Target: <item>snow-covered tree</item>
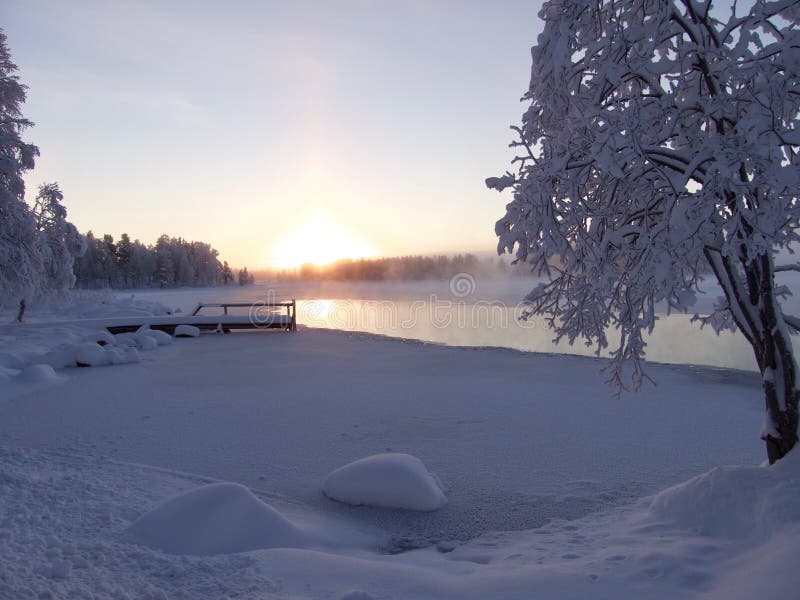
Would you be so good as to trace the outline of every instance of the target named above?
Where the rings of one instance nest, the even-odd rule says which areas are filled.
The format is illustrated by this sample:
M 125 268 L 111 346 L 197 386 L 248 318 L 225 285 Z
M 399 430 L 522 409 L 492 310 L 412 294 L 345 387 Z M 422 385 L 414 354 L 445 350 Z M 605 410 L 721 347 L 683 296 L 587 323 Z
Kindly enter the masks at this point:
M 253 284 L 255 280 L 253 275 L 249 272 L 246 266 L 238 272 L 238 282 L 240 286 L 243 286 Z
M 222 280 L 222 284 L 227 286 L 232 283 L 234 278 L 233 273 L 230 267 L 226 261 L 224 261 L 222 269 L 222 275 L 221 273 Z
M 524 100 L 531 102 L 518 132 L 517 172 L 486 180 L 489 188 L 513 190 L 513 198 L 496 227 L 500 251 L 514 252 L 518 261 L 528 262 L 546 280 L 528 295 L 530 314 L 544 314 L 557 336 L 573 342 L 580 337 L 600 350 L 609 346 L 608 329 L 619 330 L 611 352 L 610 378 L 615 384 L 639 386 L 644 376 L 640 363 L 646 350 L 642 334 L 654 327 L 658 302 L 676 310 L 689 310 L 702 277 L 712 273 L 724 292 L 716 313 L 704 319 L 715 327 L 734 326 L 751 343 L 763 382 L 767 412 L 762 433 L 771 463 L 785 455 L 798 441 L 798 372 L 788 332 L 800 329 L 800 319 L 784 314 L 780 303 L 787 290 L 775 284 L 775 271 L 796 267 L 775 265 L 776 257 L 798 240 L 800 165 L 800 41 L 798 0 L 760 0 L 717 7 L 709 0 L 550 0 L 541 7 L 544 29 L 532 51 L 532 80 Z
M 42 261 L 43 275 L 41 285 L 48 291 L 64 291 L 73 287 L 75 280 L 74 268 L 75 260 L 86 252 L 87 246 L 86 241 L 73 224 L 67 222 L 67 212 L 62 203 L 63 195 L 57 183 L 48 183 L 40 185 L 32 211 L 38 233 L 37 242 Z
M 17 67 L 11 60 L 4 33 L 0 29 L 0 304 L 15 303 L 34 292 L 38 285 L 41 272 L 41 262 L 38 250 L 35 222 L 24 199 L 25 187 L 23 177 L 24 172 L 33 168 L 35 159 L 39 152 L 37 147 L 22 140 L 22 132 L 33 124 L 22 116 L 21 107 L 26 97 L 26 87 L 20 83 L 16 74 Z
M 161 287 L 169 287 L 173 285 L 175 280 L 175 264 L 173 258 L 172 247 L 169 236 L 163 234 L 157 241 L 155 249 L 156 259 L 156 283 Z

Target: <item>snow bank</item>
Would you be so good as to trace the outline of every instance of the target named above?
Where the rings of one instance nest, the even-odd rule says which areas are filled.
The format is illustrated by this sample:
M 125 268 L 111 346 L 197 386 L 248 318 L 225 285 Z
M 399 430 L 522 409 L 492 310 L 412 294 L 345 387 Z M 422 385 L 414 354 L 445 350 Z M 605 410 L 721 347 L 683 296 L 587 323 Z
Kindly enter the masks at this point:
M 327 477 L 323 485 L 323 493 L 331 499 L 353 505 L 362 505 L 423 511 L 434 511 L 444 506 L 447 502 L 440 483 L 436 477 L 428 471 L 422 461 L 412 455 L 399 453 L 389 453 L 374 455 L 358 460 L 336 470 Z
M 172 314 L 172 310 L 157 301 L 144 300 L 133 295 L 127 296 L 118 296 L 111 294 L 83 299 L 65 307 L 60 306 L 59 311 L 65 311 L 69 317 L 82 319 L 130 316 L 156 316 Z
M 140 518 L 127 531 L 126 536 L 137 543 L 172 554 L 207 555 L 238 553 L 257 549 L 302 547 L 306 545 L 306 537 L 297 527 L 277 511 L 254 496 L 248 488 L 235 483 L 218 483 L 203 486 L 173 497 Z
M 182 324 L 177 326 L 174 333 L 175 337 L 197 337 L 201 334 L 199 328 L 191 325 Z
M 765 539 L 784 529 L 788 523 L 800 523 L 800 453 L 796 450 L 772 466 L 751 466 L 719 467 L 676 486 L 667 489 L 653 497 L 650 518 L 709 537 L 727 539 Z
M 118 317 L 171 315 L 171 310 L 157 302 L 141 300 L 131 295 L 121 298 L 108 294 L 74 292 L 71 302 L 60 302 L 48 307 L 33 307 L 27 311 L 23 324 L 12 319 L 17 315 L 8 313 L 6 322 L 0 322 L 0 381 L 4 382 L 0 389 L 0 396 L 7 397 L 24 393 L 43 382 L 39 378 L 48 376 L 40 366 L 45 364 L 55 370 L 79 366 L 98 366 L 140 362 L 139 351 L 155 349 L 159 345 L 171 343 L 172 339 L 167 333 L 150 330 L 135 334 L 114 335 L 105 330 L 104 325 L 82 319 L 113 319 Z M 48 378 L 48 383 L 57 383 L 69 379 L 57 376 Z M 23 376 L 20 371 L 35 365 L 41 365 Z

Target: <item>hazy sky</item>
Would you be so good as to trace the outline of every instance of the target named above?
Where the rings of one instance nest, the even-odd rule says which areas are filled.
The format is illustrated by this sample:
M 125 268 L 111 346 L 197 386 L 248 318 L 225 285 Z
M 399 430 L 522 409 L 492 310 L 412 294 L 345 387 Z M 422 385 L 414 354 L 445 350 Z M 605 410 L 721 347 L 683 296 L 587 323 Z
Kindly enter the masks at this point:
M 365 252 L 390 255 L 494 249 L 493 227 L 508 200 L 484 188 L 483 180 L 509 168 L 509 124 L 518 123 L 525 106 L 518 101 L 529 83 L 530 49 L 541 27 L 536 16 L 539 1 L 386 0 L 154 2 L 4 0 L 1 23 L 22 81 L 30 87 L 23 114 L 37 124 L 25 136 L 42 150 L 36 169 L 26 178 L 30 196 L 41 181 L 59 181 L 71 219 L 83 231 L 129 235 L 151 243 L 162 233 L 210 242 L 233 264 L 257 267 L 298 258 Z

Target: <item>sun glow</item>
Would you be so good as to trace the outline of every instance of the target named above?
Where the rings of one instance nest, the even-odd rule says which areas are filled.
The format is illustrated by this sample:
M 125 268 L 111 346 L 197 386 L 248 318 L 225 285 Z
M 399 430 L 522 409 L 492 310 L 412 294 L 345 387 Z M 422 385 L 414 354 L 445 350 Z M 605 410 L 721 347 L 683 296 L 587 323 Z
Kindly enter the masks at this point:
M 374 250 L 353 236 L 344 231 L 324 215 L 317 214 L 305 224 L 279 241 L 274 248 L 271 264 L 277 268 L 293 268 L 308 263 L 322 266 L 344 258 L 360 258 L 376 255 Z

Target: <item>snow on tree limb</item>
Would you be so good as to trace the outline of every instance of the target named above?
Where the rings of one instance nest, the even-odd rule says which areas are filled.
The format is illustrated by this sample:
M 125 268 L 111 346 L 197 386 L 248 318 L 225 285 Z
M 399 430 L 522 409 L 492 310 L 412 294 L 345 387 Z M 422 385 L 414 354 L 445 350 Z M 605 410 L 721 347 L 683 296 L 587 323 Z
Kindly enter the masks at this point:
M 798 240 L 800 210 L 795 193 L 800 184 L 800 120 L 800 38 L 798 1 L 756 1 L 745 14 L 715 10 L 711 3 L 688 0 L 551 0 L 542 6 L 543 31 L 534 47 L 531 83 L 524 100 L 529 102 L 516 145 L 526 149 L 515 161 L 519 172 L 486 180 L 488 188 L 513 190 L 513 198 L 496 226 L 499 252 L 509 252 L 542 273 L 556 256 L 564 266 L 528 295 L 530 313 L 543 314 L 559 339 L 592 343 L 599 351 L 609 345 L 606 330 L 616 328 L 621 341 L 613 348 L 609 377 L 613 383 L 636 389 L 644 379 L 640 364 L 647 348 L 642 335 L 655 327 L 657 303 L 679 311 L 690 309 L 700 278 L 711 267 L 727 298 L 716 315 L 704 321 L 717 327 L 737 326 L 754 345 L 766 343 L 760 311 L 767 305 L 757 295 L 762 278 L 785 268 L 770 266 L 772 253 Z M 770 301 L 777 301 L 770 283 Z

